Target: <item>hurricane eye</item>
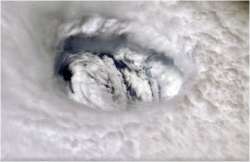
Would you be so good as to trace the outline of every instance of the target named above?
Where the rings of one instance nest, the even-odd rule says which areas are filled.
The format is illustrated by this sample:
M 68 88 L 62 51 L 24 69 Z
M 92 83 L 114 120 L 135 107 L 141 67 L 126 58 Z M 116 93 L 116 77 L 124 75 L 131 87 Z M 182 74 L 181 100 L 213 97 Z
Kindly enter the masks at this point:
M 121 109 L 126 108 L 126 105 L 141 102 L 152 102 L 164 100 L 168 100 L 178 94 L 183 82 L 182 73 L 175 64 L 174 59 L 156 50 L 148 49 L 128 40 L 126 36 L 117 34 L 112 34 L 108 36 L 96 35 L 87 35 L 83 33 L 77 33 L 79 34 L 67 36 L 62 42 L 61 48 L 57 58 L 56 59 L 56 66 L 55 66 L 57 75 L 62 78 L 67 84 L 68 93 L 69 97 L 78 102 L 89 105 L 91 107 L 106 110 Z

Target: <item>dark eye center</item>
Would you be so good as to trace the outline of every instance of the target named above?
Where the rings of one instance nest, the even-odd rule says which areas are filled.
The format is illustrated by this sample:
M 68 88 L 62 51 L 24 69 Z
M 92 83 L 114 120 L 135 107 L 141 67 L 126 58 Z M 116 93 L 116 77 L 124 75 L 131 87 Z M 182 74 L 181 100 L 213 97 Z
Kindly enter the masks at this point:
M 105 109 L 112 109 L 115 107 L 126 107 L 126 105 L 138 102 L 148 102 L 164 100 L 171 98 L 177 94 L 182 84 L 182 74 L 175 64 L 173 59 L 155 50 L 145 48 L 133 42 L 129 42 L 125 35 L 103 36 L 88 36 L 80 33 L 69 37 L 64 40 L 60 46 L 58 57 L 56 59 L 56 73 L 68 83 L 69 95 L 75 100 L 81 103 L 90 105 L 91 107 Z

